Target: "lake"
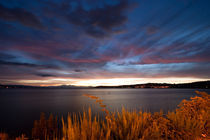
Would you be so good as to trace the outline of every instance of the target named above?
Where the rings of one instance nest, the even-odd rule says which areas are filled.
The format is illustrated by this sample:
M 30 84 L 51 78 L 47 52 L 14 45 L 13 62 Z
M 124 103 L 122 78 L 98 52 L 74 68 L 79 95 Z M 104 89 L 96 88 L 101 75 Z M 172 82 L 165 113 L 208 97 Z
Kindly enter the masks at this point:
M 68 112 L 81 112 L 91 106 L 93 114 L 98 114 L 103 117 L 105 113 L 101 111 L 101 107 L 95 103 L 95 100 L 83 96 L 83 94 L 90 94 L 98 97 L 103 100 L 103 104 L 107 105 L 107 109 L 111 111 L 116 110 L 121 111 L 122 106 L 128 109 L 133 110 L 133 109 L 146 111 L 155 112 L 162 110 L 164 112 L 173 111 L 177 106 L 183 99 L 188 99 L 196 95 L 195 89 L 0 89 L 0 131 L 5 131 L 11 133 L 31 133 L 27 131 L 32 129 L 34 120 L 38 120 L 41 112 L 45 112 L 47 117 L 51 113 L 58 116 L 60 118 L 63 114 L 63 116 L 67 116 Z M 210 90 L 199 90 L 204 91 L 210 93 Z

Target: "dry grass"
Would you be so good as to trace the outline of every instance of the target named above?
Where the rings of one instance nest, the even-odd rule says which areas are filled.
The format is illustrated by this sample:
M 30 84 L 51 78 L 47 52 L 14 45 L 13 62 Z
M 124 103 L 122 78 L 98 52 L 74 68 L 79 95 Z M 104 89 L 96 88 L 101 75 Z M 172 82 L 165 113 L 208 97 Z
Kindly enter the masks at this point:
M 128 111 L 123 108 L 121 112 L 110 112 L 106 109 L 106 105 L 104 105 L 102 100 L 98 97 L 87 94 L 83 95 L 91 99 L 96 100 L 96 102 L 102 109 L 106 115 L 106 119 L 101 119 L 97 116 L 92 116 L 91 110 L 89 107 L 88 111 L 84 112 L 81 114 L 69 114 L 66 121 L 62 118 L 62 130 L 59 131 L 57 125 L 57 119 L 53 119 L 52 114 L 47 121 L 42 113 L 40 121 L 36 121 L 33 130 L 33 138 L 43 140 L 43 139 L 52 140 L 50 139 L 58 140 L 62 139 L 63 140 L 210 140 L 210 95 L 204 92 L 195 91 L 200 96 L 192 97 L 190 101 L 183 100 L 175 111 L 164 114 L 161 112 L 152 113 L 146 112 Z M 4 134 L 0 134 L 0 139 L 9 136 Z M 57 132 L 61 132 L 60 136 Z
M 52 114 L 50 115 L 48 120 L 46 120 L 45 115 L 44 113 L 41 113 L 40 120 L 36 120 L 34 123 L 34 128 L 32 130 L 32 138 L 34 139 L 47 140 L 56 139 L 58 136 L 58 123 L 57 125 L 58 121 L 56 116 L 55 118 L 55 120 Z
M 62 118 L 63 130 L 62 140 L 67 140 L 166 140 L 170 139 L 175 140 L 189 140 L 210 139 L 209 135 L 210 127 L 209 129 L 210 104 L 210 96 L 204 92 L 200 92 L 196 91 L 200 96 L 193 97 L 190 101 L 183 100 L 176 111 L 170 112 L 164 116 L 162 112 L 158 112 L 153 114 L 141 111 L 139 112 L 134 111 L 130 112 L 123 108 L 121 113 L 117 112 L 108 112 L 105 105 L 102 104 L 102 100 L 96 97 L 89 95 L 84 95 L 92 99 L 95 99 L 97 103 L 99 102 L 101 106 L 106 113 L 106 120 L 100 120 L 97 116 L 91 117 L 91 109 L 88 110 L 88 112 L 84 112 L 83 115 L 79 115 L 73 114 L 73 117 L 68 116 L 66 124 Z

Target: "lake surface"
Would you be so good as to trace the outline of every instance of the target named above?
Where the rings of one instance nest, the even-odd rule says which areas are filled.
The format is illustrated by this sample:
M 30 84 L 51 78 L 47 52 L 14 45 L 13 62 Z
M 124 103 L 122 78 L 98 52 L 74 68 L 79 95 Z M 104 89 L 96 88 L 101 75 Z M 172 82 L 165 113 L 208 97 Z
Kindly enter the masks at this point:
M 148 111 L 154 112 L 162 110 L 165 112 L 174 110 L 180 102 L 184 99 L 189 99 L 195 95 L 195 89 L 0 89 L 0 131 L 5 131 L 11 133 L 20 133 L 25 132 L 32 129 L 34 120 L 38 120 L 41 112 L 45 112 L 47 117 L 51 113 L 52 113 L 60 118 L 62 115 L 67 116 L 68 112 L 82 112 L 85 108 L 91 107 L 93 113 L 97 114 L 97 113 L 103 117 L 104 113 L 101 111 L 101 107 L 93 100 L 82 95 L 85 94 L 90 94 L 98 97 L 103 100 L 103 104 L 107 105 L 107 109 L 112 111 L 115 110 L 121 110 L 122 106 L 128 109 L 132 109 Z M 204 91 L 210 93 L 210 90 L 199 90 Z

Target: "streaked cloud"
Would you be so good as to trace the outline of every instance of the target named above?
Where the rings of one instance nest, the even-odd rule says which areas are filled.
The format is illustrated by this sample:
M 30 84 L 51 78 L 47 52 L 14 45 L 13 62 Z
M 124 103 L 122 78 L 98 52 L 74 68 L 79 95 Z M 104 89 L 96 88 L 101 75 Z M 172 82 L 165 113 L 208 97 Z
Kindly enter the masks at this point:
M 210 23 L 209 19 L 210 11 L 208 5 L 210 4 L 208 0 L 199 1 L 195 0 L 182 1 L 180 0 L 165 0 L 161 1 L 153 0 L 115 0 L 101 1 L 89 0 L 85 1 L 75 0 L 65 0 L 59 1 L 55 0 L 35 1 L 20 0 L 18 1 L 10 0 L 12 1 L 0 1 L 0 83 L 18 83 L 47 85 L 48 84 L 74 84 L 76 85 L 88 83 L 99 84 L 108 84 L 109 80 L 115 83 L 125 78 L 126 83 L 135 83 L 135 78 L 139 79 L 138 82 L 161 81 L 156 79 L 161 79 L 165 82 L 172 78 L 176 83 L 179 78 L 181 83 L 186 78 L 205 80 L 210 79 L 209 73 L 210 65 Z M 109 79 L 119 79 L 118 81 Z M 38 82 L 43 80 L 46 82 Z

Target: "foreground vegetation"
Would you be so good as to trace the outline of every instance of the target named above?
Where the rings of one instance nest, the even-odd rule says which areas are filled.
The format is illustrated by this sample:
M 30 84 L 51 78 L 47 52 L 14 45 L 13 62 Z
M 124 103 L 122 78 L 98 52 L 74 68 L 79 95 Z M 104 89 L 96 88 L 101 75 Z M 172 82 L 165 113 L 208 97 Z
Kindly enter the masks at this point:
M 66 120 L 62 119 L 62 125 L 60 130 L 58 124 L 57 118 L 55 118 L 51 115 L 47 121 L 42 113 L 39 121 L 35 121 L 34 127 L 32 131 L 32 135 L 33 139 L 45 139 L 49 140 L 53 139 L 58 140 L 58 139 L 67 140 L 169 140 L 206 140 L 210 139 L 210 95 L 204 92 L 195 91 L 200 96 L 192 97 L 190 101 L 183 100 L 178 107 L 174 112 L 168 112 L 166 115 L 161 112 L 152 113 L 146 112 L 128 111 L 123 108 L 121 112 L 110 112 L 106 109 L 106 105 L 103 104 L 103 100 L 101 100 L 97 97 L 86 94 L 85 96 L 94 100 L 100 105 L 102 109 L 106 114 L 105 120 L 97 116 L 92 116 L 91 109 L 81 114 L 69 114 Z M 4 139 L 8 139 L 8 135 L 1 133 L 0 138 L 4 135 Z M 19 140 L 28 139 L 23 136 L 16 138 Z

